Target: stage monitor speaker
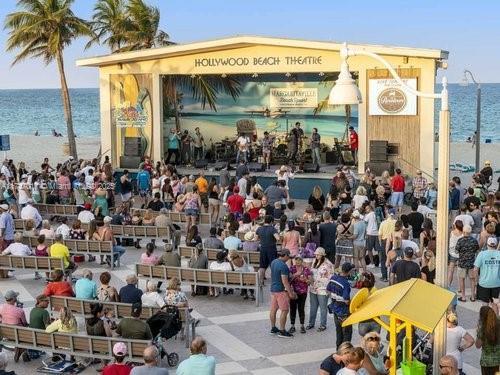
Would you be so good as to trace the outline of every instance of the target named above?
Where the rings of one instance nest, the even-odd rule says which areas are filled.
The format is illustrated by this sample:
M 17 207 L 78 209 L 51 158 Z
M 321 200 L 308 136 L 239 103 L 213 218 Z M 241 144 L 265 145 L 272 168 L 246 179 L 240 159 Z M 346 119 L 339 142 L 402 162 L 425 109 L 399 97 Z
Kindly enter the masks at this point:
M 339 160 L 338 159 L 337 152 L 335 151 L 327 151 L 326 154 L 326 163 L 329 164 L 338 164 Z
M 351 151 L 346 150 L 342 150 L 341 154 L 343 163 L 341 164 L 347 165 L 351 165 L 351 166 L 355 164 Z
M 370 161 L 386 161 L 388 160 L 388 156 L 387 152 L 382 152 L 380 153 L 376 152 L 372 152 L 370 149 L 370 153 L 369 157 Z
M 194 162 L 195 168 L 207 168 L 208 164 L 208 160 L 206 159 L 199 159 Z
M 141 158 L 138 156 L 121 156 L 120 159 L 120 167 L 123 168 L 135 169 L 139 167 L 139 165 L 141 162 Z
M 304 173 L 317 173 L 319 170 L 319 165 L 310 163 L 306 163 L 305 165 L 304 163 L 303 169 Z
M 247 164 L 249 171 L 254 172 L 264 172 L 265 170 L 265 165 L 262 163 L 255 162 L 251 162 Z
M 141 156 L 142 142 L 140 137 L 125 137 L 124 140 L 124 156 L 139 157 Z
M 399 143 L 389 143 L 388 146 L 387 151 L 388 155 L 395 156 L 399 155 Z
M 221 161 L 219 161 L 215 163 L 214 168 L 217 171 L 219 171 L 226 167 L 227 163 L 228 162 Z
M 383 172 L 387 170 L 392 175 L 394 172 L 394 162 L 382 161 L 368 161 L 370 162 L 365 162 L 365 170 L 368 169 L 377 176 L 381 176 Z

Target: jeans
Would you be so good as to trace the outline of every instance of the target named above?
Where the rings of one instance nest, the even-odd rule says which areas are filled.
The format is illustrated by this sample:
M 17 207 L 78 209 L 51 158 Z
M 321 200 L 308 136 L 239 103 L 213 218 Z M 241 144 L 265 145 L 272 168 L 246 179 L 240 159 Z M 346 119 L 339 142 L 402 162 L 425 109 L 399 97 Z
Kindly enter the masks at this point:
M 320 157 L 320 151 L 319 147 L 315 147 L 311 149 L 312 153 L 312 161 L 313 165 L 320 165 L 321 158 Z
M 393 207 L 401 207 L 403 204 L 404 196 L 404 192 L 393 192 L 391 195 L 391 202 Z
M 327 321 L 327 315 L 328 295 L 320 295 L 313 293 L 309 293 L 310 297 L 310 308 L 309 325 L 314 326 L 315 324 L 318 307 L 320 308 L 320 326 L 326 327 Z
M 167 152 L 167 155 L 165 161 L 166 164 L 170 164 L 170 160 L 173 154 L 175 157 L 175 162 L 172 164 L 179 164 L 180 160 L 180 156 L 179 149 L 171 149 L 169 148 Z
M 238 150 L 237 153 L 236 159 L 236 163 L 239 163 L 240 157 L 240 155 L 243 155 L 243 160 L 244 158 L 245 163 L 248 163 L 248 151 L 242 151 Z
M 297 311 L 298 310 L 299 319 L 301 325 L 304 325 L 305 317 L 305 304 L 307 297 L 307 293 L 303 293 L 305 294 L 297 294 L 297 299 L 293 300 L 292 298 L 290 301 L 290 319 L 291 325 L 294 325 Z
M 386 240 L 382 240 L 380 245 L 381 245 L 378 252 L 379 252 L 380 267 L 382 276 L 382 278 L 387 279 L 388 277 L 388 271 L 386 267 L 386 263 L 387 257 L 385 248 L 386 246 Z
M 336 329 L 336 348 L 338 349 L 340 345 L 344 342 L 350 342 L 352 338 L 352 334 L 353 330 L 351 325 L 344 327 L 342 326 L 342 322 L 347 318 L 345 317 L 340 317 L 336 314 L 334 314 L 334 321 Z
M 126 250 L 124 247 L 117 245 L 113 245 L 113 249 L 114 261 L 119 260 L 123 254 L 124 254 Z

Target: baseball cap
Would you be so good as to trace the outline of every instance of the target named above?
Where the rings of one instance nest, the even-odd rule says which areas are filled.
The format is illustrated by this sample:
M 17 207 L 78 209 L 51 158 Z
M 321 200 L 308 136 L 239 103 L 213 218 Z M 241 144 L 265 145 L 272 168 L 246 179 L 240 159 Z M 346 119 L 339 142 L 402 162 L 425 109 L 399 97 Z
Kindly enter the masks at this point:
M 497 239 L 494 237 L 489 237 L 487 241 L 487 245 L 491 247 L 496 247 L 498 243 Z
M 341 269 L 343 273 L 347 273 L 351 271 L 351 270 L 355 268 L 354 264 L 353 264 L 349 262 L 346 262 L 342 264 Z
M 5 300 L 10 300 L 18 297 L 19 295 L 19 293 L 12 290 L 8 290 L 4 295 Z
M 113 347 L 113 354 L 117 356 L 126 356 L 127 354 L 127 347 L 125 343 L 121 342 L 117 342 Z
M 404 252 L 405 256 L 409 257 L 413 257 L 414 253 L 414 252 L 413 248 L 409 247 L 406 247 L 404 250 Z
M 110 216 L 106 216 L 103 218 L 103 222 L 105 223 L 109 223 L 113 220 L 112 219 Z
M 88 203 L 84 203 L 84 206 L 85 210 L 90 210 L 92 206 L 91 204 L 87 202 Z
M 285 248 L 283 248 L 281 249 L 277 252 L 278 257 L 279 256 L 285 256 L 292 257 L 290 252 L 291 251 Z

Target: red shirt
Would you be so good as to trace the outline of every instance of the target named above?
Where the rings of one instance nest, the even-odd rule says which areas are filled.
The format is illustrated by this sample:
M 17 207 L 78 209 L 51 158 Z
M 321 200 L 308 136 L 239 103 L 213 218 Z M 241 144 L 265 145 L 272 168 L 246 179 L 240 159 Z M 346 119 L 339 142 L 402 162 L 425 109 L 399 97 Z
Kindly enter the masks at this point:
M 108 365 L 103 369 L 102 374 L 103 375 L 129 375 L 131 372 L 132 368 L 127 365 L 122 365 L 113 363 L 113 364 Z
M 404 178 L 400 175 L 396 175 L 392 178 L 391 183 L 391 185 L 393 192 L 404 192 L 405 188 L 405 183 Z
M 243 197 L 238 194 L 233 193 L 227 200 L 227 203 L 230 209 L 230 212 L 233 213 L 237 212 L 242 213 L 245 200 Z
M 50 295 L 59 296 L 75 297 L 72 287 L 71 284 L 65 281 L 61 281 L 57 282 L 50 282 L 46 287 L 43 293 L 46 296 L 52 296 Z
M 354 131 L 350 131 L 349 139 L 350 141 L 350 146 L 351 150 L 357 150 L 358 148 L 358 134 Z

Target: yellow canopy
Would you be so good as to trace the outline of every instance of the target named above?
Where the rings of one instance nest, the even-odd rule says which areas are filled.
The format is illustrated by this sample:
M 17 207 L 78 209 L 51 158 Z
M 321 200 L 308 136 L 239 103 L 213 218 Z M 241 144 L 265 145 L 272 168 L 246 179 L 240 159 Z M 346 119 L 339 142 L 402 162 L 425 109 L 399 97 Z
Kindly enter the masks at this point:
M 407 281 L 393 285 L 389 287 L 378 290 L 372 294 L 343 322 L 343 326 L 351 325 L 363 321 L 382 316 L 393 316 L 401 320 L 428 332 L 432 332 L 447 309 L 454 297 L 454 293 L 435 285 L 420 279 L 413 278 Z

